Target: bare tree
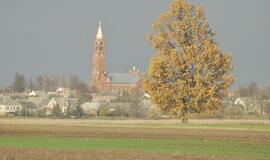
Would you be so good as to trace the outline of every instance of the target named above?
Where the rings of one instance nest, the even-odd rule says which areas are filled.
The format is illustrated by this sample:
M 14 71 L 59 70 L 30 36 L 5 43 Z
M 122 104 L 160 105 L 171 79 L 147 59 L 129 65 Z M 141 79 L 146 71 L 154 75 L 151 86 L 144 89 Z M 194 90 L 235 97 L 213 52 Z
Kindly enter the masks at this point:
M 24 75 L 17 73 L 16 73 L 12 87 L 14 92 L 18 92 L 19 93 L 24 92 L 27 85 L 27 83 L 25 79 Z

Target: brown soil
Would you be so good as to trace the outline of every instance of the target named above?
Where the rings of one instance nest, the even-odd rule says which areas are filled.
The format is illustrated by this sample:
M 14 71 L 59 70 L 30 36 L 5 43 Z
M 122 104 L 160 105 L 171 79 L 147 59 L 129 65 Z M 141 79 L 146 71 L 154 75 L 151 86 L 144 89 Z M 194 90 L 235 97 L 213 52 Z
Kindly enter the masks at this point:
M 185 155 L 173 154 L 150 153 L 134 152 L 128 152 L 106 151 L 95 151 L 61 150 L 38 149 L 15 148 L 0 148 L 0 159 L 3 160 L 224 160 L 227 158 L 217 157 L 202 157 Z
M 269 132 L 265 131 L 254 131 L 232 130 L 210 129 L 183 129 L 161 128 L 163 129 L 155 128 L 142 128 L 108 127 L 94 127 L 86 126 L 82 127 L 78 126 L 65 126 L 43 125 L 19 125 L 11 124 L 13 125 L 2 124 L 0 127 L 0 135 L 5 135 L 28 136 L 50 136 L 73 137 L 92 137 L 125 138 L 174 138 L 191 138 L 198 139 L 221 140 L 235 140 L 249 142 L 270 142 L 270 136 Z
M 87 121 L 70 121 L 66 121 L 56 120 L 55 122 L 50 120 L 41 121 L 29 120 L 24 121 L 18 120 L 11 120 L 0 119 L 0 136 L 39 136 L 74 137 L 92 137 L 125 138 L 153 138 L 176 139 L 180 138 L 214 140 L 235 140 L 249 143 L 254 142 L 270 143 L 270 131 L 258 131 L 236 130 L 209 129 L 179 128 L 178 129 L 172 128 L 160 128 L 120 127 L 113 127 L 105 123 L 106 125 L 100 121 L 91 124 Z M 23 148 L 12 148 L 0 147 L 0 160 L 76 160 L 154 160 L 221 160 L 232 159 L 232 157 L 210 157 L 212 156 L 205 157 L 189 155 L 155 153 L 149 153 L 134 151 L 135 152 L 123 151 L 100 151 L 68 150 L 62 150 Z M 167 121 L 161 122 L 166 125 Z M 133 121 L 123 123 L 134 123 Z M 97 126 L 100 122 L 101 126 Z M 138 124 L 136 120 L 136 125 Z
M 181 125 L 183 121 L 179 120 L 175 120 L 171 119 L 167 120 L 141 120 L 123 119 L 119 120 L 115 119 L 71 119 L 73 120 L 67 119 L 52 119 L 32 118 L 34 119 L 28 118 L 4 118 L 0 117 L 0 124 L 29 124 L 50 125 L 65 125 L 69 126 L 71 125 L 75 126 L 104 125 L 135 125 L 143 125 L 147 124 L 154 125 Z M 190 121 L 189 119 L 189 124 L 270 124 L 270 120 L 252 120 L 240 119 L 235 120 L 231 119 L 201 119 L 197 120 L 195 119 L 191 119 Z

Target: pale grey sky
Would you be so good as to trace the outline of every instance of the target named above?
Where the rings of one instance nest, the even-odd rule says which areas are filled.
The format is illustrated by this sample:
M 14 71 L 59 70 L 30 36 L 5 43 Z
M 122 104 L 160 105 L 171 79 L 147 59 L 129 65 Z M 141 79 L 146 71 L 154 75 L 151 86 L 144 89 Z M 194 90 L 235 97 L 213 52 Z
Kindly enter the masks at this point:
M 93 40 L 97 31 L 98 21 L 101 20 L 106 43 L 108 70 L 115 72 L 120 72 L 135 65 L 143 71 L 147 70 L 149 59 L 154 53 L 146 39 L 147 33 L 151 31 L 152 22 L 168 7 L 170 0 L 56 0 L 0 0 L 0 87 L 12 83 L 15 73 L 19 72 L 25 75 L 27 79 L 33 78 L 43 73 L 64 75 L 73 74 L 77 74 L 83 81 L 87 82 L 90 77 Z M 269 59 L 270 43 L 270 12 L 269 8 L 270 4 L 270 0 L 190 0 L 190 2 L 204 6 L 211 27 L 218 33 L 217 40 L 224 51 L 232 52 L 236 78 L 236 85 L 245 85 L 251 81 L 255 81 L 261 85 L 270 85 L 270 74 L 267 72 L 270 67 Z

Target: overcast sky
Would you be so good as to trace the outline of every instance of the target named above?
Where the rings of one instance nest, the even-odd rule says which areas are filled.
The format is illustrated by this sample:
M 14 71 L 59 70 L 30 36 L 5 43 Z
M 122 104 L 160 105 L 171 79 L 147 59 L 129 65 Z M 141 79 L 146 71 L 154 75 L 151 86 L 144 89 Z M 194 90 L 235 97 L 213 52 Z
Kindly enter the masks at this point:
M 44 73 L 62 75 L 76 74 L 85 82 L 89 81 L 91 70 L 92 46 L 93 40 L 96 34 L 99 20 L 102 21 L 103 33 L 105 37 L 108 68 L 109 72 L 123 72 L 126 68 L 130 68 L 135 64 L 141 71 L 146 71 L 148 67 L 150 57 L 155 53 L 146 39 L 147 33 L 151 31 L 152 22 L 167 8 L 170 2 L 169 0 L 0 0 L 0 86 L 4 86 L 12 83 L 15 73 L 19 72 L 25 75 L 27 79 L 34 78 L 39 75 Z M 235 86 L 248 84 L 251 81 L 255 81 L 261 85 L 270 85 L 270 76 L 269 72 L 270 66 L 268 62 L 270 58 L 270 12 L 269 8 L 270 4 L 270 0 L 190 0 L 190 2 L 204 6 L 211 27 L 218 33 L 217 40 L 224 52 L 232 52 L 233 56 L 234 70 L 236 77 L 236 82 Z

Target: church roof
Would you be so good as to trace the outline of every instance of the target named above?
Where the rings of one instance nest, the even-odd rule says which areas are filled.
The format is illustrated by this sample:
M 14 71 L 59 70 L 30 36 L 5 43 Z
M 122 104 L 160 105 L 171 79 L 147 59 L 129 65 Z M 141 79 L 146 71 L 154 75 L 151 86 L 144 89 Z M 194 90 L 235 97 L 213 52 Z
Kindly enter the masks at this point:
M 130 73 L 109 73 L 109 77 L 110 77 L 112 83 L 121 84 L 135 84 L 139 81 L 141 77 L 132 76 Z

